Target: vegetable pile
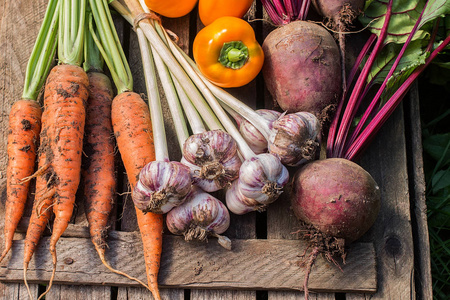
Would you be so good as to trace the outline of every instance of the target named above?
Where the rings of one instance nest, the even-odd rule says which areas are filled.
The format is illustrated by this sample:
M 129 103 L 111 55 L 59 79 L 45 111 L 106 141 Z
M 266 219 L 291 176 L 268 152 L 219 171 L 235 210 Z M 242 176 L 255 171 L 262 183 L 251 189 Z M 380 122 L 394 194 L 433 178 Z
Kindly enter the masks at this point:
M 193 58 L 187 55 L 163 26 L 160 16 L 174 18 L 187 15 L 198 1 L 162 1 L 50 0 L 45 18 L 29 63 L 22 97 L 11 109 L 8 137 L 8 197 L 6 205 L 5 246 L 0 262 L 11 248 L 13 234 L 23 213 L 31 180 L 37 180 L 33 209 L 25 241 L 24 276 L 43 231 L 54 213 L 50 250 L 52 255 L 53 273 L 44 296 L 51 288 L 57 266 L 56 244 L 71 220 L 77 190 L 81 181 L 92 243 L 105 267 L 148 288 L 155 299 L 160 299 L 157 281 L 161 256 L 164 224 L 171 233 L 202 241 L 214 237 L 225 249 L 232 249 L 232 241 L 223 235 L 230 225 L 230 213 L 240 215 L 263 210 L 278 199 L 290 180 L 293 187 L 290 198 L 292 209 L 302 227 L 300 231 L 311 247 L 303 289 L 308 300 L 308 278 L 315 260 L 320 253 L 335 263 L 338 256 L 345 258 L 347 246 L 365 234 L 376 221 L 381 203 L 380 189 L 371 175 L 358 165 L 357 161 L 383 124 L 399 104 L 416 78 L 450 42 L 450 37 L 438 35 L 440 17 L 450 13 L 450 6 L 444 1 L 413 0 L 405 4 L 391 0 L 361 2 L 306 0 L 260 0 L 270 19 L 278 28 L 270 32 L 260 47 L 251 25 L 242 18 L 254 1 L 199 1 L 199 17 L 205 26 L 196 36 L 193 45 Z M 114 151 L 116 145 L 126 171 L 142 240 L 147 279 L 147 284 L 110 266 L 106 259 L 108 220 L 114 205 L 116 185 Z M 148 99 L 134 92 L 131 71 L 113 23 L 109 5 L 131 24 L 138 38 Z M 255 111 L 224 89 L 243 86 L 253 81 L 260 72 L 279 110 L 261 109 Z M 345 34 L 357 20 L 371 33 L 349 74 L 345 70 Z M 158 86 L 159 79 L 170 109 L 182 155 L 180 161 L 170 161 Z M 329 21 L 330 29 L 307 20 L 310 6 Z M 45 80 L 34 82 L 32 76 L 46 79 L 42 113 L 37 99 Z M 115 98 L 111 81 L 104 73 L 106 66 L 117 93 Z M 49 71 L 57 50 L 58 65 Z M 220 200 L 215 193 L 222 190 L 225 197 Z M 339 31 L 335 38 L 328 29 Z M 39 166 L 34 170 L 36 158 Z

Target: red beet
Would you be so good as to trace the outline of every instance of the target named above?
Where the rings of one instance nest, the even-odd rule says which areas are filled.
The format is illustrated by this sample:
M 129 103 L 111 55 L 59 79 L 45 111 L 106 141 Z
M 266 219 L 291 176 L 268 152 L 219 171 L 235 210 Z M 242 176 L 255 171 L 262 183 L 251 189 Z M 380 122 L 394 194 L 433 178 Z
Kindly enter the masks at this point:
M 298 171 L 294 178 L 293 186 L 294 190 L 291 200 L 293 210 L 298 219 L 313 226 L 326 236 L 344 239 L 346 243 L 353 242 L 362 236 L 374 223 L 380 209 L 380 189 L 370 174 L 357 164 L 343 158 L 330 158 L 309 163 Z
M 336 24 L 341 22 L 347 25 L 351 23 L 363 10 L 365 1 L 363 0 L 311 0 L 314 7 L 319 14 L 331 20 Z
M 304 229 L 300 231 L 305 239 L 309 240 L 311 252 L 306 263 L 306 273 L 304 283 L 305 300 L 309 300 L 308 281 L 312 266 L 319 254 L 324 254 L 327 259 L 337 264 L 333 257 L 339 255 L 345 260 L 345 245 L 359 239 L 373 225 L 380 209 L 380 189 L 369 173 L 355 163 L 343 158 L 330 158 L 311 162 L 298 170 L 293 179 L 293 192 L 291 196 L 291 202 L 294 213 L 299 220 L 307 224 Z
M 341 68 L 339 48 L 330 33 L 321 26 L 316 24 L 304 21 L 295 21 L 274 30 L 267 36 L 262 46 L 265 54 L 265 60 L 262 72 L 268 89 L 274 99 L 282 109 L 290 113 L 302 111 L 307 111 L 313 113 L 319 118 L 323 110 L 331 104 L 336 103 L 341 93 Z

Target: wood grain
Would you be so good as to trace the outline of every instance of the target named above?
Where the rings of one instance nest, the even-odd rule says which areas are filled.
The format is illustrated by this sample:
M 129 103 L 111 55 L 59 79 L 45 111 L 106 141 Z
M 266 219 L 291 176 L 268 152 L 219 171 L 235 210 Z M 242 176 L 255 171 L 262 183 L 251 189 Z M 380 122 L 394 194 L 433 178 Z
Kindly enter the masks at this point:
M 374 178 L 379 185 L 381 190 L 382 201 L 380 213 L 374 225 L 365 238 L 374 241 L 376 250 L 379 287 L 376 295 L 371 295 L 371 299 L 410 299 L 415 292 L 414 271 L 414 249 L 411 225 L 410 200 L 406 157 L 403 110 L 400 106 L 382 128 L 362 159 L 361 164 Z
M 1 112 L 0 117 L 0 126 L 2 134 L 0 135 L 0 211 L 3 215 L 6 196 L 7 136 L 6 131 L 8 127 L 8 118 L 11 107 L 13 103 L 21 98 L 25 76 L 26 67 L 47 6 L 47 0 L 40 0 L 34 1 L 32 6 L 28 1 L 16 1 L 0 0 L 0 108 Z M 8 284 L 0 283 L 0 295 L 4 295 L 3 299 L 25 299 L 27 294 L 24 284 Z M 0 216 L 0 248 L 3 252 L 3 236 L 4 218 Z M 35 296 L 38 292 L 38 285 L 31 285 L 30 288 Z M 25 214 L 30 214 L 32 200 L 28 201 Z
M 413 211 L 413 232 L 415 255 L 415 268 L 416 272 L 415 277 L 418 296 L 421 299 L 432 299 L 433 297 L 430 252 L 429 237 L 427 219 L 427 209 L 425 192 L 426 188 L 422 153 L 423 153 L 420 116 L 419 93 L 417 81 L 410 90 L 410 99 L 404 103 L 405 115 L 406 122 L 405 129 L 407 145 L 408 169 L 410 176 L 411 203 Z
M 186 243 L 182 237 L 165 236 L 163 244 L 166 250 L 163 254 L 160 272 L 159 284 L 163 287 L 269 290 L 300 290 L 304 271 L 299 265 L 301 261 L 299 255 L 307 246 L 300 241 L 278 239 L 264 240 L 253 239 L 241 240 L 233 240 L 233 251 L 225 250 L 212 240 L 208 243 L 192 242 Z M 319 258 L 315 266 L 316 272 L 312 273 L 309 286 L 312 291 L 362 291 L 370 293 L 376 291 L 376 275 L 374 251 L 372 243 L 357 243 L 349 252 L 347 263 L 342 266 L 342 271 Z M 59 284 L 88 284 L 97 285 L 136 286 L 136 284 L 121 276 L 107 272 L 105 267 L 97 260 L 89 239 L 77 238 L 62 238 L 59 244 L 59 260 L 55 282 Z M 110 246 L 111 250 L 107 253 L 108 259 L 113 266 L 145 281 L 145 267 L 142 259 L 140 236 L 136 233 L 111 232 Z M 51 261 L 48 249 L 48 238 L 44 238 L 37 251 L 29 267 L 28 276 L 29 282 L 45 282 L 49 279 L 51 271 Z M 23 241 L 14 244 L 13 253 L 6 268 L 0 268 L 0 280 L 16 282 L 22 280 Z

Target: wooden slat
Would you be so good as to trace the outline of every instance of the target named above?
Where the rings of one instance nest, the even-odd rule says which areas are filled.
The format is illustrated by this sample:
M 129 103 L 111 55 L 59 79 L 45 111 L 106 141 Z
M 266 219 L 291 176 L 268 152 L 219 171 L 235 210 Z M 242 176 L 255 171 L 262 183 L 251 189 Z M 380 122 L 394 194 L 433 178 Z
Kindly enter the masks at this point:
M 413 210 L 414 221 L 412 225 L 414 237 L 415 251 L 416 290 L 418 294 L 419 299 L 433 299 L 430 252 L 429 237 L 427 219 L 427 209 L 425 192 L 426 186 L 424 174 L 422 138 L 421 131 L 420 113 L 418 84 L 416 82 L 411 89 L 410 94 L 410 99 L 405 101 L 405 116 L 408 165 L 408 173 L 410 176 L 411 203 Z
M 149 299 L 150 295 L 148 290 L 144 288 L 134 288 L 129 287 L 129 288 L 118 288 L 117 300 L 128 300 L 145 299 Z M 160 295 L 162 299 L 179 300 L 184 300 L 184 293 L 180 292 L 184 290 L 176 289 L 160 289 Z
M 186 243 L 182 237 L 164 236 L 165 251 L 162 257 L 159 282 L 162 287 L 177 287 L 225 289 L 300 290 L 299 284 L 304 276 L 304 269 L 298 266 L 301 260 L 299 255 L 307 246 L 302 241 L 277 239 L 265 240 L 250 239 L 244 240 L 233 240 L 233 251 L 225 250 L 214 241 L 207 243 L 194 242 Z M 316 271 L 311 274 L 309 285 L 312 291 L 355 291 L 374 292 L 376 288 L 376 276 L 374 250 L 371 243 L 355 243 L 350 250 L 346 265 L 342 266 L 342 271 L 319 258 L 315 266 Z M 126 285 L 135 286 L 137 284 L 121 276 L 107 272 L 105 268 L 97 259 L 88 239 L 78 238 L 62 238 L 59 243 L 59 260 L 55 282 L 61 284 Z M 111 232 L 110 247 L 107 257 L 113 266 L 145 281 L 145 268 L 142 255 L 140 238 L 137 233 Z M 49 279 L 51 271 L 51 257 L 48 250 L 48 238 L 44 238 L 38 249 L 29 267 L 28 278 L 30 282 L 44 282 Z M 7 268 L 0 268 L 0 281 L 22 281 L 22 273 L 23 241 L 16 241 Z
M 111 288 L 108 286 L 88 286 L 58 285 L 54 285 L 50 291 L 45 297 L 46 300 L 61 300 L 65 299 L 78 300 L 86 300 L 84 299 L 96 300 L 111 299 Z
M 252 239 L 256 238 L 256 213 L 251 213 L 241 216 L 230 213 L 231 220 L 229 229 L 223 234 L 230 238 L 235 239 Z M 231 299 L 256 300 L 256 291 L 236 291 L 216 290 L 212 290 L 192 290 L 190 295 L 191 300 L 212 299 Z M 226 89 L 230 94 L 253 108 L 257 108 L 257 88 L 256 79 L 242 87 Z M 255 0 L 247 16 L 254 19 L 256 3 Z M 199 18 L 195 15 L 197 27 L 197 31 L 201 30 L 204 26 L 201 22 Z M 225 200 L 225 193 L 221 192 L 218 199 Z
M 0 298 L 3 299 L 26 299 L 29 297 L 25 285 L 21 283 L 1 283 L 0 286 Z M 31 284 L 30 287 L 30 291 L 33 298 L 33 299 L 37 299 L 38 295 L 38 285 L 36 284 Z
M 7 143 L 8 116 L 13 103 L 21 98 L 25 76 L 26 67 L 47 6 L 47 0 L 38 0 L 33 2 L 33 5 L 26 1 L 18 1 L 0 0 L 0 64 L 1 68 L 0 77 L 0 126 L 2 134 L 0 135 L 0 211 L 3 215 L 6 196 L 6 177 L 7 155 L 6 151 Z M 24 284 L 6 284 L 0 283 L 0 298 L 5 299 L 27 299 L 27 293 Z M 3 242 L 4 219 L 2 215 L 0 218 L 0 251 L 3 251 Z M 38 294 L 38 286 L 33 284 L 29 286 L 34 296 Z M 30 214 L 31 210 L 31 198 L 28 202 L 25 214 Z M 35 189 L 32 184 L 31 189 Z
M 412 233 L 408 183 L 407 162 L 405 145 L 403 108 L 399 107 L 385 124 L 361 160 L 361 164 L 374 178 L 380 187 L 382 199 L 381 210 L 375 224 L 364 238 L 368 240 L 374 240 L 377 258 L 378 283 L 378 289 L 376 294 L 370 296 L 370 299 L 407 299 L 414 298 L 415 289 L 414 276 L 414 254 Z M 367 299 L 365 295 L 359 297 L 351 295 L 352 299 Z

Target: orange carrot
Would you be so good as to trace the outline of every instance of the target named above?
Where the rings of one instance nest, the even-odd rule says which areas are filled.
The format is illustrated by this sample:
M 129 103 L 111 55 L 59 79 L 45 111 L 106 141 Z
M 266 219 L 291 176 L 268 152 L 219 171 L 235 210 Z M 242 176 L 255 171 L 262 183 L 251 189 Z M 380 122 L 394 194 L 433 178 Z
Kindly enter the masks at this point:
M 9 118 L 8 141 L 7 152 L 8 156 L 7 173 L 7 199 L 5 205 L 5 214 L 4 239 L 5 247 L 0 258 L 0 263 L 12 247 L 14 233 L 23 214 L 27 198 L 30 181 L 25 179 L 33 174 L 34 170 L 37 150 L 37 145 L 41 124 L 41 116 L 42 112 L 40 106 L 36 101 L 23 99 L 18 101 L 12 106 Z
M 111 115 L 111 104 L 113 96 L 113 92 L 111 82 L 107 76 L 98 72 L 88 72 L 89 82 L 89 97 L 86 110 L 85 139 L 83 150 L 86 156 L 83 159 L 83 171 L 85 206 L 85 211 L 89 226 L 91 239 L 99 255 L 104 258 L 106 243 L 106 231 L 110 214 L 113 206 L 116 185 L 114 163 L 114 142 L 112 134 Z
M 53 205 L 53 211 L 55 216 L 50 241 L 50 251 L 52 255 L 54 274 L 57 262 L 56 249 L 56 244 L 70 222 L 75 202 L 75 196 L 80 180 L 83 140 L 85 121 L 85 108 L 88 97 L 88 89 L 89 81 L 86 73 L 81 67 L 73 65 L 57 65 L 49 74 L 44 96 L 44 112 L 42 116 L 42 130 L 48 130 L 49 138 L 49 152 L 47 159 L 51 165 L 57 182 L 56 193 Z M 49 290 L 54 275 L 51 276 Z
M 7 197 L 5 205 L 5 215 L 4 238 L 5 247 L 0 258 L 0 263 L 11 249 L 14 233 L 23 214 L 26 203 L 30 183 L 34 170 L 40 131 L 42 110 L 37 100 L 40 91 L 43 86 L 56 50 L 56 38 L 58 14 L 57 9 L 58 2 L 54 0 L 49 0 L 46 12 L 28 62 L 25 77 L 21 100 L 17 101 L 11 108 L 9 119 L 8 140 L 7 153 L 8 157 L 7 174 Z
M 85 198 L 85 209 L 89 227 L 92 242 L 103 264 L 110 270 L 115 273 L 136 281 L 148 289 L 147 285 L 138 279 L 131 276 L 112 267 L 106 260 L 105 253 L 107 245 L 106 240 L 109 217 L 113 207 L 116 184 L 114 164 L 114 141 L 111 120 L 111 104 L 113 96 L 113 90 L 111 82 L 108 76 L 96 71 L 88 72 L 89 82 L 89 97 L 86 112 L 85 137 L 84 150 L 86 156 L 83 161 L 84 194 Z
M 24 272 L 24 282 L 31 300 L 32 297 L 27 281 L 26 275 L 29 263 L 37 247 L 39 241 L 48 223 L 52 213 L 52 206 L 53 200 L 56 190 L 56 178 L 51 176 L 53 173 L 47 162 L 45 151 L 39 151 L 39 167 L 37 172 L 32 176 L 36 176 L 36 187 L 35 200 L 33 203 L 33 208 L 24 242 L 24 264 L 23 268 Z M 44 131 L 41 135 L 41 141 L 46 143 L 47 137 L 46 133 Z
M 39 297 L 44 295 L 50 290 L 55 273 L 57 260 L 56 253 L 56 244 L 68 225 L 72 216 L 76 193 L 80 179 L 82 151 L 85 119 L 85 108 L 88 97 L 88 77 L 82 68 L 74 65 L 61 64 L 54 67 L 48 76 L 44 94 L 44 111 L 42 115 L 42 129 L 40 139 L 39 167 L 37 172 L 36 191 L 32 216 L 24 243 L 28 246 L 25 253 L 24 266 L 24 277 L 26 277 L 26 269 L 38 241 L 44 230 L 52 211 L 54 212 L 55 216 L 50 243 L 50 251 L 52 255 L 53 270 L 49 285 L 46 292 Z
M 149 162 L 155 160 L 155 156 L 151 124 L 149 110 L 146 104 L 138 94 L 131 92 L 124 92 L 115 97 L 112 104 L 112 121 L 114 132 L 119 150 L 132 189 L 137 182 L 140 170 Z M 148 213 L 144 214 L 139 209 L 135 209 L 143 245 L 148 285 L 155 299 L 160 299 L 157 279 L 159 270 L 162 247 L 163 216 L 159 214 Z

